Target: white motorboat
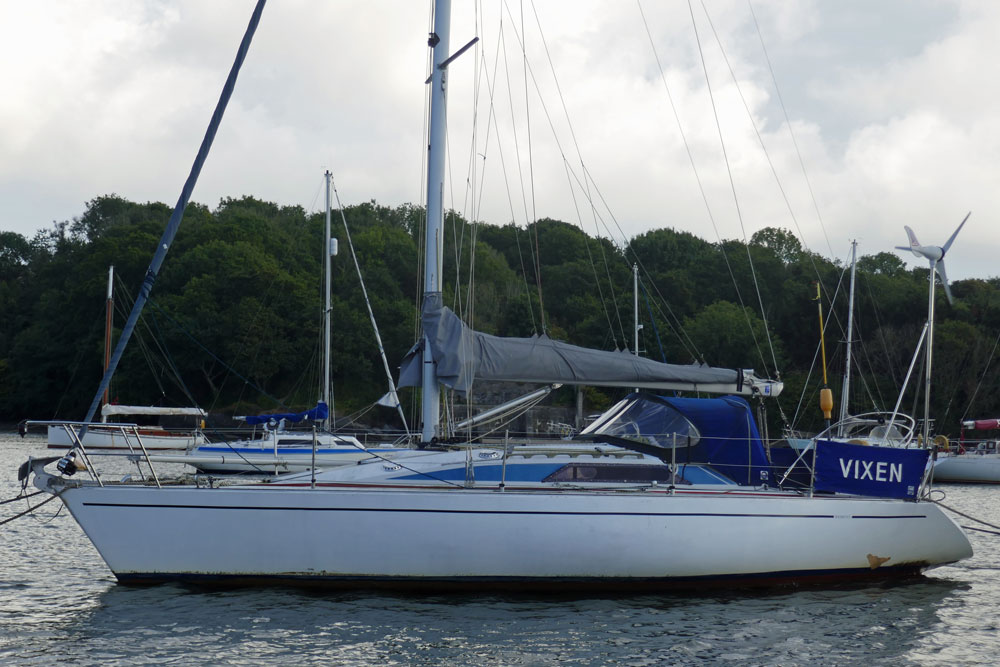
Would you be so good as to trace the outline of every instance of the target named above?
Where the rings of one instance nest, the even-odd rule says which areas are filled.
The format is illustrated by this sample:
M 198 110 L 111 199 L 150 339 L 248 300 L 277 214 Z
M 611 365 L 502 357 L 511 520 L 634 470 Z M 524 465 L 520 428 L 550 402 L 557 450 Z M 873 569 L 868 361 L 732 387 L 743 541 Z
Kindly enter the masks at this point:
M 988 439 L 967 441 L 965 437 L 965 430 L 979 430 L 1000 429 L 1000 420 L 994 419 L 962 421 L 962 438 L 944 451 L 939 451 L 934 464 L 934 479 L 939 482 L 993 484 L 1000 484 L 1000 451 L 997 440 Z

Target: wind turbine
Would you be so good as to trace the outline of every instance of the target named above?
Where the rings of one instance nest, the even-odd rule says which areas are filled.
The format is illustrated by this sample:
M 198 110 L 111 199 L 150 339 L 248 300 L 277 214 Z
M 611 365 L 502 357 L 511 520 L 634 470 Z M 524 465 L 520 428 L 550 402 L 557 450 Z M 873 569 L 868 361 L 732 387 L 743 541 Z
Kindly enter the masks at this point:
M 929 424 L 930 396 L 933 338 L 935 273 L 940 276 L 949 303 L 953 303 L 953 299 L 948 282 L 944 262 L 944 258 L 958 234 L 970 216 L 971 210 L 965 217 L 951 236 L 943 246 L 924 246 L 919 243 L 913 230 L 908 226 L 903 225 L 909 239 L 909 246 L 895 246 L 900 250 L 910 250 L 917 258 L 922 257 L 928 260 L 930 265 L 927 331 L 925 355 L 926 359 L 925 368 L 925 396 L 923 434 L 924 447 L 929 446 Z
M 919 243 L 913 230 L 908 226 L 903 225 L 909 239 L 909 246 L 895 246 L 900 250 L 909 250 L 918 258 L 922 257 L 929 260 L 931 273 L 931 291 L 933 295 L 934 277 L 935 270 L 940 277 L 949 303 L 953 303 L 953 299 L 948 282 L 944 262 L 944 257 L 967 220 L 971 214 L 971 210 L 963 220 L 944 246 L 924 246 Z

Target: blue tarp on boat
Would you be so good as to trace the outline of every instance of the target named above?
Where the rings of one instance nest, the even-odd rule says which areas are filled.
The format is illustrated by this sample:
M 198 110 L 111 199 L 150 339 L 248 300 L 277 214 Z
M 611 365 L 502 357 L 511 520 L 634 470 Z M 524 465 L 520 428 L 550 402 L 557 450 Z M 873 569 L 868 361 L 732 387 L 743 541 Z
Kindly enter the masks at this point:
M 635 392 L 627 397 L 582 433 L 598 440 L 603 436 L 612 436 L 609 442 L 655 455 L 666 462 L 675 462 L 680 466 L 687 464 L 706 464 L 735 482 L 750 485 L 769 484 L 771 473 L 766 451 L 758 430 L 749 404 L 745 399 L 735 396 L 716 398 L 675 398 Z M 671 452 L 675 445 L 677 452 Z
M 272 420 L 276 422 L 283 419 L 288 422 L 298 423 L 306 419 L 320 421 L 326 419 L 329 415 L 329 409 L 325 402 L 321 401 L 313 408 L 304 412 L 292 413 L 273 413 L 246 417 L 246 423 L 253 425 L 264 424 L 268 423 Z

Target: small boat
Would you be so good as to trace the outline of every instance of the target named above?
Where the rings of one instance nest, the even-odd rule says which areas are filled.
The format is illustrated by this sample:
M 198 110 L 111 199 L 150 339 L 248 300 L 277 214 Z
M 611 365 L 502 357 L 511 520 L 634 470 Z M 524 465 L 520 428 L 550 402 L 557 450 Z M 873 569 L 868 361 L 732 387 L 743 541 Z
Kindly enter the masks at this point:
M 934 480 L 940 482 L 994 484 L 1000 484 L 1000 452 L 997 439 L 986 439 L 968 442 L 965 437 L 965 430 L 989 430 L 1000 429 L 1000 420 L 996 419 L 962 421 L 961 441 L 949 445 L 946 441 L 939 443 L 945 446 L 945 451 L 939 451 L 934 464 Z
M 109 417 L 139 417 L 185 416 L 194 418 L 195 422 L 190 429 L 166 429 L 155 426 L 142 426 L 134 424 L 130 428 L 106 427 L 101 424 L 90 426 L 82 436 L 82 445 L 92 449 L 133 450 L 185 450 L 205 442 L 200 428 L 206 415 L 205 411 L 195 407 L 183 408 L 121 405 L 109 403 L 110 388 L 106 387 L 102 393 L 103 401 L 101 412 L 102 422 L 107 422 Z M 114 266 L 110 266 L 108 270 L 104 343 L 104 368 L 106 373 L 110 364 L 112 345 L 114 290 Z M 80 437 L 77 429 L 58 422 L 48 426 L 47 433 L 48 449 L 66 449 L 72 447 Z
M 83 436 L 81 443 L 89 449 L 133 450 L 185 450 L 201 445 L 205 440 L 199 426 L 206 415 L 205 411 L 199 408 L 162 407 L 152 406 L 133 406 L 105 404 L 102 409 L 103 418 L 118 416 L 184 416 L 193 418 L 198 422 L 189 429 L 168 429 L 152 426 L 116 423 L 101 423 L 91 425 Z M 75 429 L 62 423 L 52 423 L 47 428 L 48 449 L 66 449 L 73 446 L 79 437 Z
M 199 443 L 180 456 L 154 458 L 156 462 L 185 463 L 204 473 L 225 473 L 275 474 L 308 470 L 316 466 L 327 467 L 350 464 L 373 457 L 367 447 L 354 436 L 320 431 L 286 430 L 286 424 L 314 420 L 322 425 L 330 414 L 325 402 L 320 401 L 314 409 L 298 413 L 273 413 L 238 418 L 252 425 L 264 427 L 262 436 L 227 442 Z M 402 450 L 386 445 L 374 446 L 381 456 Z
M 325 232 L 323 250 L 325 304 L 323 314 L 324 352 L 321 367 L 323 379 L 323 396 L 314 408 L 298 413 L 273 413 L 235 418 L 250 425 L 264 427 L 263 436 L 218 443 L 200 442 L 190 448 L 184 457 L 159 457 L 160 461 L 185 463 L 204 473 L 239 473 L 262 474 L 308 470 L 318 465 L 325 467 L 350 464 L 370 457 L 365 446 L 355 436 L 330 433 L 331 378 L 331 306 L 331 257 L 337 254 L 338 243 L 331 235 L 331 195 L 332 173 L 326 172 Z M 389 391 L 378 403 L 397 408 L 405 429 L 406 421 L 400 405 L 379 332 L 356 258 L 355 264 L 373 328 L 374 334 L 387 376 Z M 319 428 L 317 433 L 286 431 L 286 423 L 300 423 L 306 420 L 314 421 Z M 398 450 L 388 445 L 377 445 L 382 454 Z M 354 257 L 353 247 L 344 218 L 344 227 Z

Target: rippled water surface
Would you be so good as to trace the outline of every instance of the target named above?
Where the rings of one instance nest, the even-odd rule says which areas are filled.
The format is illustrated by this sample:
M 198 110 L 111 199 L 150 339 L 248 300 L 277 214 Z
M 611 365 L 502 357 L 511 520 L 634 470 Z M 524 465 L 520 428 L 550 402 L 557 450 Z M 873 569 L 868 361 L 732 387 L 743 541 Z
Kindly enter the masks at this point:
M 21 665 L 194 664 L 242 665 L 297 664 L 368 664 L 641 665 L 716 662 L 793 665 L 830 664 L 946 664 L 995 663 L 1000 645 L 1000 536 L 971 532 L 975 557 L 906 583 L 833 589 L 785 590 L 749 594 L 667 595 L 614 598 L 535 598 L 491 596 L 403 597 L 371 593 L 315 593 L 276 589 L 215 591 L 168 585 L 144 588 L 120 587 L 78 526 L 56 500 L 34 514 L 0 527 L 0 663 Z M 0 434 L 0 500 L 17 495 L 16 468 L 28 455 L 44 455 L 44 441 Z M 1000 488 L 947 486 L 945 504 L 1000 525 Z M 0 521 L 28 507 L 24 500 L 0 506 Z

